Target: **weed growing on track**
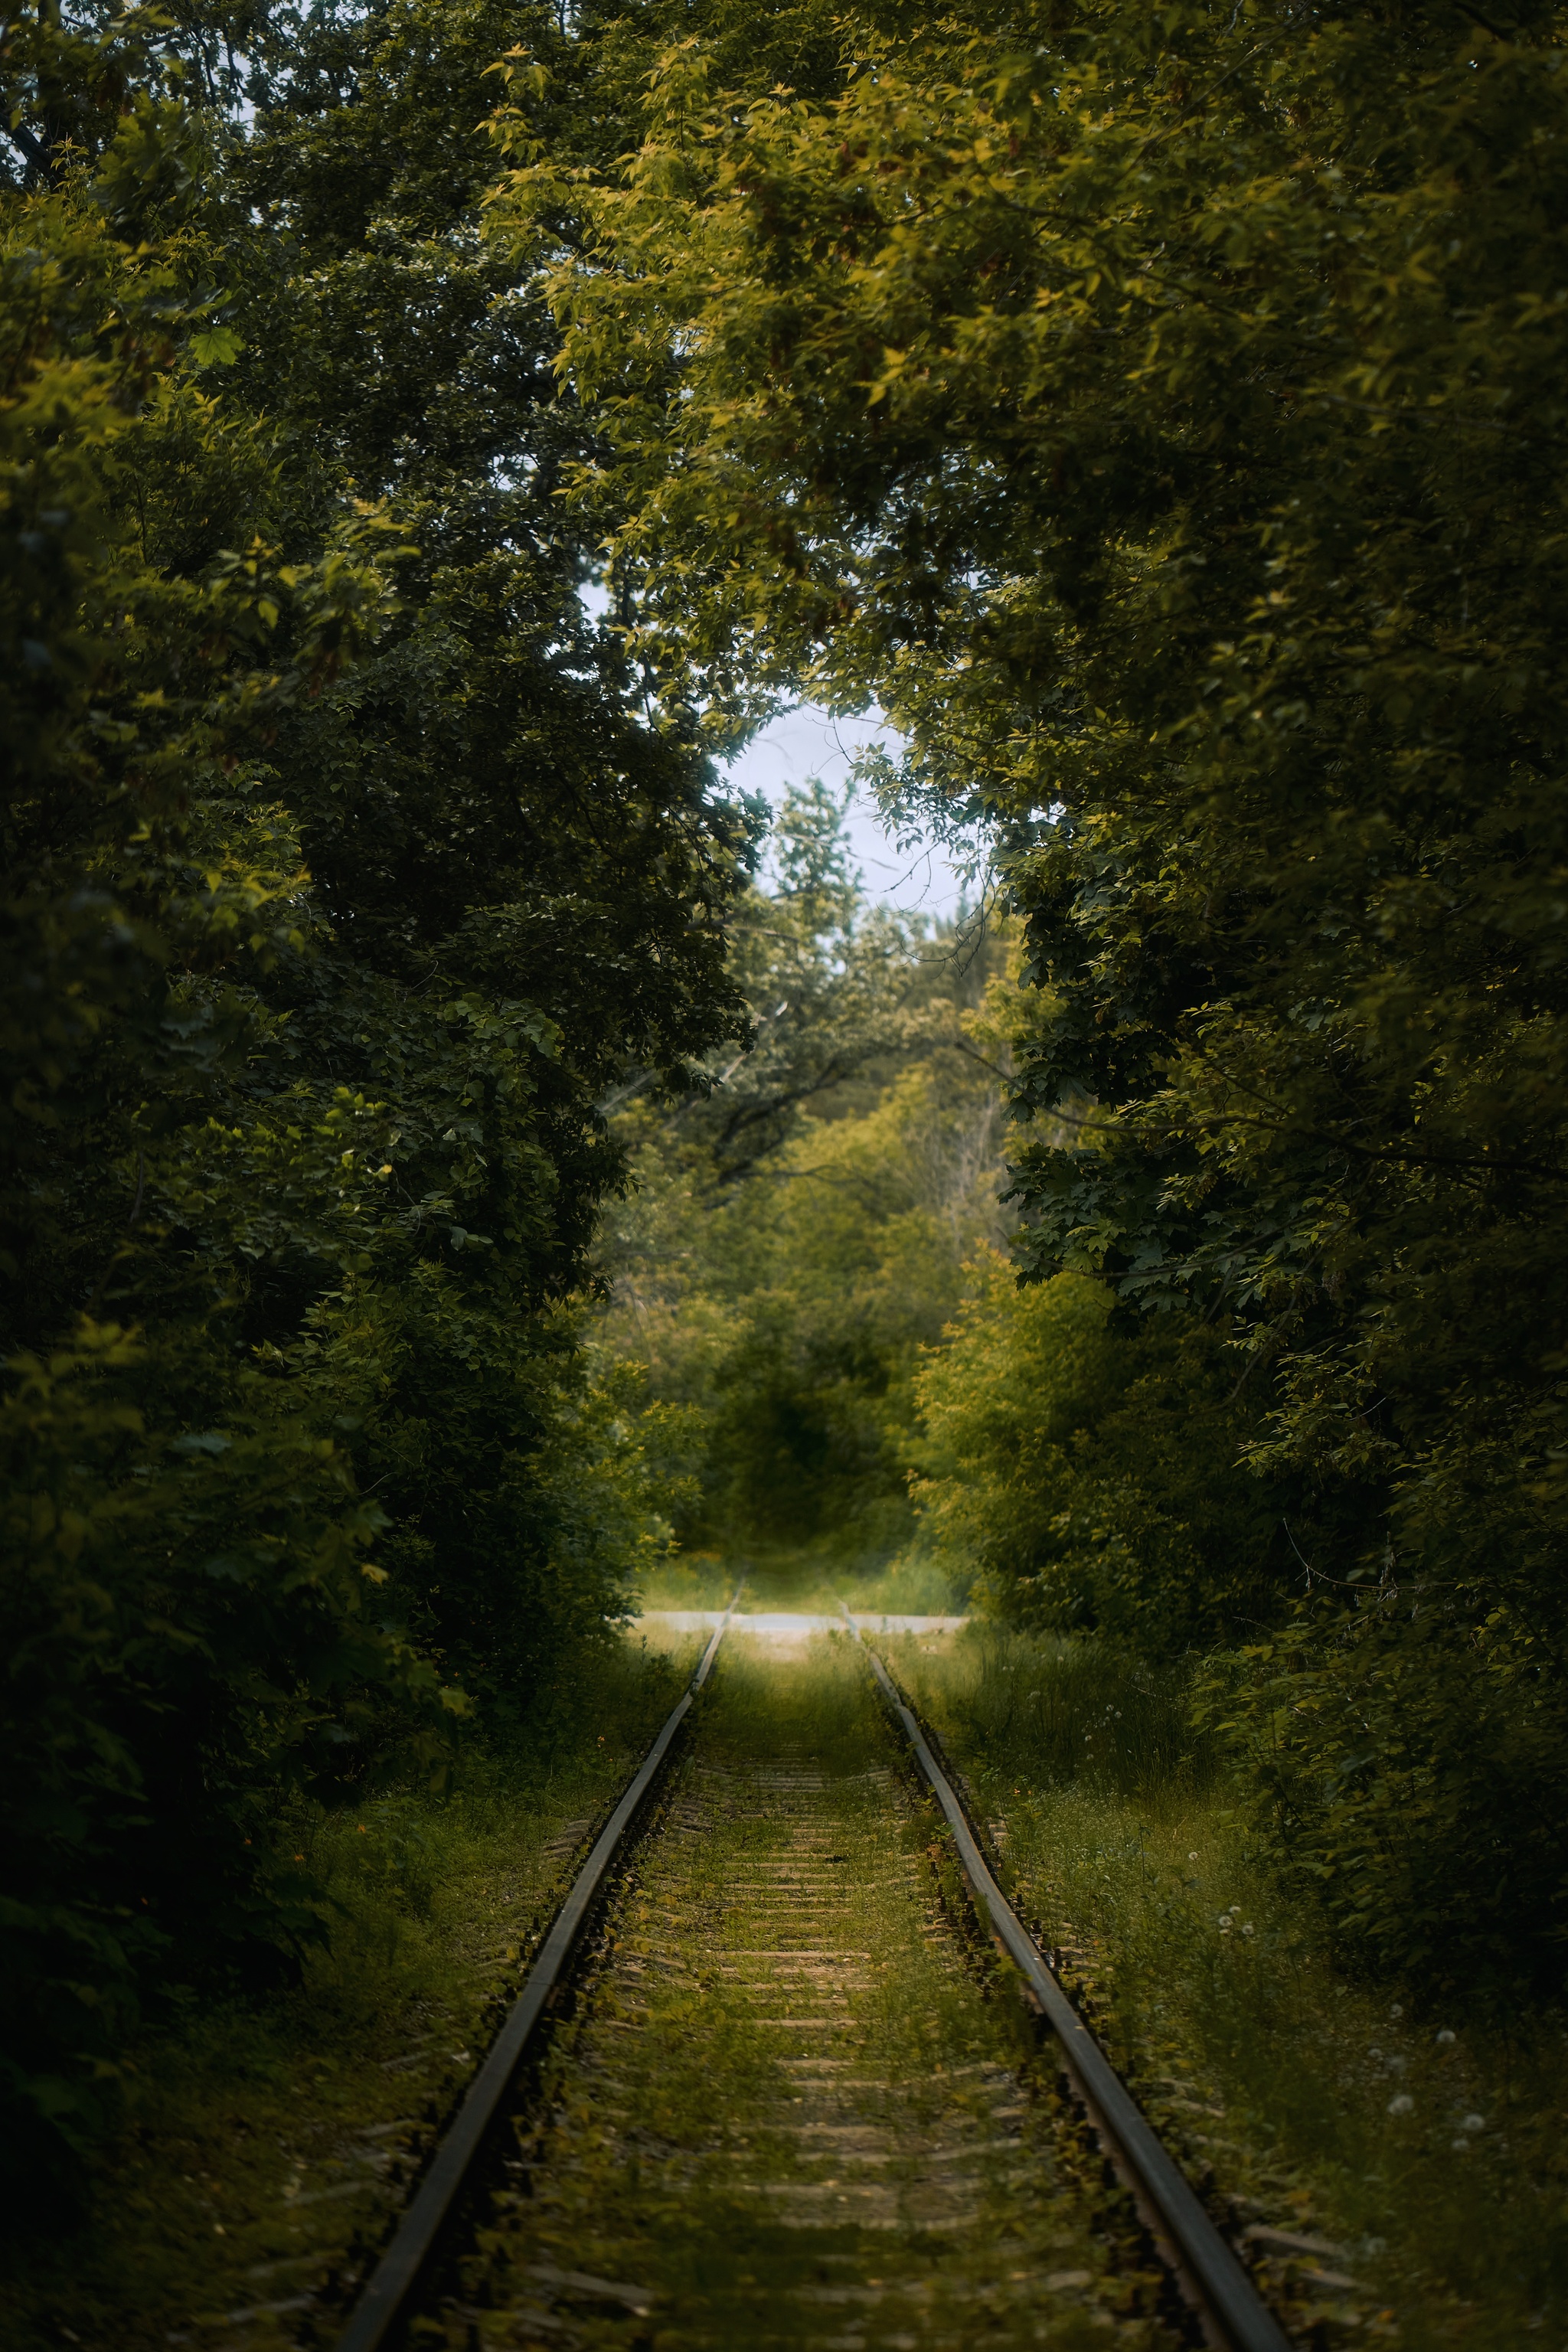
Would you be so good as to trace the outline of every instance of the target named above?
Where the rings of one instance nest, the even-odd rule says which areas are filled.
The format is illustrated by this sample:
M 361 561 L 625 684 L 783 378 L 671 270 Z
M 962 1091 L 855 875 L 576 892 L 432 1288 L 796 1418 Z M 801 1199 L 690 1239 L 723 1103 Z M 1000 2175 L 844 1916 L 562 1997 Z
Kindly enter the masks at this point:
M 1037 2070 L 1034 2029 L 973 1927 L 929 1798 L 908 1785 L 863 1660 L 845 1639 L 752 1643 L 729 1639 L 668 1790 L 665 1820 L 637 1854 L 611 1907 L 585 1999 L 554 2043 L 489 2224 L 455 2272 L 442 2317 L 422 2318 L 415 2336 L 459 2352 L 570 2343 L 616 2352 L 735 2352 L 735 2347 L 1037 2345 L 1083 2352 L 1107 2341 L 1171 2352 L 1163 2280 L 1146 2266 L 1142 2241 L 1061 2119 L 1050 2073 Z
M 228 2341 L 210 2332 L 227 2315 L 245 2312 L 245 2352 L 290 2345 L 312 2325 L 309 2303 L 325 2295 L 321 2341 L 336 2334 L 330 2305 L 379 2239 L 417 2155 L 471 2074 L 498 2012 L 581 1849 L 570 1824 L 587 1824 L 619 1790 L 677 1695 L 698 1646 L 689 1639 L 655 1656 L 626 1644 L 603 1657 L 503 1747 L 470 1750 L 448 1798 L 413 1789 L 388 1793 L 351 1812 L 300 1818 L 301 1848 L 323 1869 L 340 1913 L 331 1951 L 307 1956 L 299 1984 L 266 1996 L 190 1997 L 135 2050 L 131 2124 L 97 2162 L 82 2225 L 60 2237 L 14 2242 L 0 2249 L 5 2352 L 158 2352 Z
M 985 1818 L 1005 1823 L 1004 1857 L 1019 1906 L 1063 1957 L 1064 1971 L 1152 2116 L 1198 2180 L 1242 2223 L 1320 2238 L 1333 2252 L 1296 2256 L 1280 2248 L 1273 2275 L 1294 2282 L 1296 2315 L 1326 2343 L 1384 2340 L 1416 2351 L 1555 2341 L 1568 2312 L 1568 2179 L 1560 2126 L 1568 2094 L 1568 2035 L 1559 2014 L 1492 2018 L 1418 2011 L 1394 1989 L 1345 1979 L 1315 1926 L 1286 1904 L 1256 1864 L 1216 1764 L 1186 1732 L 1183 1690 L 1103 1651 L 976 1626 L 945 1645 L 889 1639 L 889 1662 L 964 1775 Z

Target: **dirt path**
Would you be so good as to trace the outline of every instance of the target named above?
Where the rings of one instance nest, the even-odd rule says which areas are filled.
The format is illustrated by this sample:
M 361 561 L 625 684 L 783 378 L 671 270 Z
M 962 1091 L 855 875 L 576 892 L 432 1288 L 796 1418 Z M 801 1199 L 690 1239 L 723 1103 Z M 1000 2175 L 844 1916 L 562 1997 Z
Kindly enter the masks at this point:
M 807 1657 L 731 1653 L 673 1784 L 667 1816 L 618 1899 L 597 1980 L 553 2058 L 549 2105 L 513 2165 L 514 2184 L 445 2316 L 453 2347 L 933 2347 L 963 2345 L 1173 2345 L 1178 2339 L 1152 2316 L 1156 2283 L 1113 2263 L 1083 2177 L 1009 2000 L 991 1997 L 943 1907 L 931 1857 L 932 1813 L 893 1770 L 890 1745 L 858 1665 L 837 1643 L 815 1643 Z

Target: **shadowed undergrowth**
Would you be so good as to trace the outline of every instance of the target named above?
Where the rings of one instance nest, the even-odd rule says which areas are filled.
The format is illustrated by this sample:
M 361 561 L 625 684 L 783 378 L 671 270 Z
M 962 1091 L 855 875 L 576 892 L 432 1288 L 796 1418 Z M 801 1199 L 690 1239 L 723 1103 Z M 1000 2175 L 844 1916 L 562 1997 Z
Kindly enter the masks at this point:
M 344 1813 L 301 1813 L 298 1838 L 327 1883 L 337 1914 L 330 1949 L 306 1956 L 298 1985 L 269 1996 L 189 1997 L 131 2051 L 129 2122 L 91 2167 L 83 2216 L 63 2231 L 12 2234 L 0 2252 L 5 2352 L 56 2352 L 62 2343 L 98 2352 L 163 2352 L 166 2345 L 216 2346 L 243 2325 L 246 2350 L 334 2338 L 336 2300 L 381 2235 L 416 2162 L 471 2073 L 590 1826 L 634 1769 L 697 1652 L 689 1639 L 659 1656 L 624 1646 L 585 1664 L 574 1683 L 560 1687 L 505 1748 L 470 1748 L 450 1796 L 411 1786 Z M 330 2315 L 318 2320 L 307 2306 L 324 2295 Z M 234 2313 L 253 2315 L 213 2334 Z
M 950 1644 L 889 1638 L 886 1654 L 990 1818 L 1002 1818 L 1016 1894 L 1162 2132 L 1239 2223 L 1294 2230 L 1332 2251 L 1292 2257 L 1299 2282 L 1316 2271 L 1348 2283 L 1311 2296 L 1326 2341 L 1385 2340 L 1425 2352 L 1462 2343 L 1490 2347 L 1550 2340 L 1568 2312 L 1568 2180 L 1559 2124 L 1568 2093 L 1568 2037 L 1562 2016 L 1545 2010 L 1484 2016 L 1458 2002 L 1423 2008 L 1405 1991 L 1343 1973 L 1314 1913 L 1285 1896 L 1268 1875 L 1215 1759 L 1184 1728 L 1184 1689 L 1093 1645 L 1058 1643 L 976 1625 Z
M 1279 2273 L 1325 2345 L 1382 2340 L 1411 2348 L 1548 2342 L 1568 2309 L 1568 2185 L 1558 2138 L 1568 2067 L 1562 2020 L 1545 2011 L 1490 2019 L 1419 2010 L 1408 1995 L 1345 1975 L 1315 1922 L 1269 1881 L 1215 1757 L 1189 1734 L 1183 1690 L 1099 1648 L 974 1627 L 956 1637 L 889 1637 L 884 1651 L 1001 1837 L 1016 1895 L 1166 2139 L 1236 2223 L 1304 2233 L 1329 2251 L 1279 2256 Z M 340 1906 L 332 1950 L 308 1959 L 299 1986 L 269 1997 L 186 2002 L 136 2049 L 132 2123 L 94 2170 L 91 2220 L 51 2242 L 12 2242 L 5 2255 L 7 2352 L 74 2343 L 101 2352 L 216 2344 L 224 2315 L 247 2310 L 247 2347 L 310 2340 L 307 2296 L 332 2297 L 377 2236 L 413 2158 L 462 2085 L 592 1819 L 632 1769 L 698 1645 L 691 1638 L 626 1647 L 557 1700 L 511 1750 L 474 1756 L 450 1799 L 407 1788 L 350 1813 L 301 1817 L 300 1835 Z M 728 1763 L 788 1748 L 827 1774 L 859 1771 L 879 1738 L 868 1690 L 847 1644 L 819 1641 L 787 1660 L 732 1641 L 708 1705 L 706 1735 Z M 824 1609 L 844 1585 L 828 1559 L 783 1554 L 747 1563 L 747 1606 Z M 735 2090 L 731 2133 L 743 2137 L 746 2082 L 689 2067 L 683 2041 L 658 2070 L 672 2115 L 694 2098 L 710 2123 Z M 727 1600 L 740 1566 L 699 1564 Z M 716 1885 L 729 1866 L 721 1840 L 704 1863 Z

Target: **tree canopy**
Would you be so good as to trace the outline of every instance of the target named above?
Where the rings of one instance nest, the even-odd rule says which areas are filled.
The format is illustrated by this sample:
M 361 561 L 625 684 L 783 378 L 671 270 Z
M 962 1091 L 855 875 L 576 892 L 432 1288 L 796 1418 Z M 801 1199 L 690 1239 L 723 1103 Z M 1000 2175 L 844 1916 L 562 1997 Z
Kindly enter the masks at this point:
M 1005 988 L 1005 946 L 979 918 L 936 923 L 868 903 L 848 848 L 843 808 L 815 781 L 785 792 L 773 838 L 773 867 L 735 902 L 731 961 L 751 1013 L 751 1043 L 715 1058 L 710 1091 L 657 1106 L 639 1097 L 615 1118 L 629 1153 L 634 1189 L 606 1213 L 601 1259 L 612 1292 L 605 1333 L 616 1350 L 647 1363 L 653 1401 L 671 1411 L 692 1485 L 677 1522 L 689 1541 L 759 1549 L 811 1542 L 859 1571 L 896 1552 L 910 1535 L 907 1478 L 915 1442 L 913 1389 L 921 1348 L 937 1344 L 963 1294 L 970 1252 L 1002 1236 L 1005 1045 L 989 1035 L 991 1000 Z
M 1258 1472 L 1310 1498 L 1290 1581 L 1311 1591 L 1282 1699 L 1271 1664 L 1258 1704 L 1284 1743 L 1279 1809 L 1351 1934 L 1430 1956 L 1454 1893 L 1445 1843 L 1466 1807 L 1485 1819 L 1473 1868 L 1549 1967 L 1568 1891 L 1568 1816 L 1538 1794 L 1568 1729 L 1561 1673 L 1564 1313 L 1563 671 L 1560 653 L 1564 119 L 1561 11 L 1202 5 L 1149 11 L 1097 0 L 901 30 L 870 13 L 845 21 L 837 89 L 771 87 L 700 28 L 658 60 L 642 140 L 609 174 L 569 171 L 521 144 L 500 210 L 529 236 L 557 226 L 552 289 L 573 382 L 601 417 L 613 457 L 575 475 L 637 598 L 638 656 L 673 675 L 696 663 L 733 711 L 772 678 L 853 709 L 873 696 L 911 745 L 893 798 L 938 820 L 988 811 L 1028 934 L 1034 1013 L 1016 1100 L 1043 1128 L 1018 1157 L 1026 1265 L 1091 1273 L 1132 1317 L 1192 1310 L 1225 1329 L 1267 1414 L 1249 1440 Z M 1471 1754 L 1447 1728 L 1456 1709 L 1490 1727 Z
M 459 1725 L 502 1722 L 608 1625 L 669 1535 L 671 1431 L 700 1424 L 707 1532 L 843 1520 L 884 1551 L 909 1528 L 995 1610 L 1193 1668 L 1264 1837 L 1366 1965 L 1558 1982 L 1568 1894 L 1563 1173 L 1568 1130 L 1561 492 L 1568 175 L 1562 8 L 1038 0 L 953 21 L 886 7 L 548 9 L 496 0 L 109 8 L 47 4 L 0 32 L 0 517 L 5 1556 L 4 2147 L 29 2178 L 104 2126 L 137 2001 L 288 1967 L 327 1920 L 291 1828 L 302 1807 L 444 1764 Z M 710 763 L 783 694 L 884 713 L 908 747 L 876 780 L 896 823 L 991 840 L 1017 957 L 938 973 L 911 924 L 864 907 L 827 794 L 796 793 L 770 883 L 756 879 L 762 814 L 722 791 Z M 998 1081 L 1019 1119 L 1005 1181 L 1023 1297 L 994 1258 Z
M 487 6 L 325 6 L 289 12 L 17 22 L 0 51 L 15 170 L 0 198 L 4 357 L 6 1129 L 0 1202 L 5 1287 L 7 1895 L 0 1920 L 8 2155 L 22 2168 L 102 2121 L 130 2006 L 151 1987 L 283 1965 L 327 1918 L 290 1826 L 299 1802 L 440 1761 L 464 1713 L 517 1707 L 576 1641 L 600 1639 L 659 1522 L 619 1371 L 597 1380 L 580 1341 L 597 1204 L 622 1179 L 600 1097 L 641 1071 L 669 1086 L 744 1021 L 725 962 L 723 909 L 750 862 L 750 828 L 578 594 L 593 552 L 555 495 L 563 462 L 593 443 L 554 389 L 552 322 L 481 234 L 490 64 L 543 14 Z

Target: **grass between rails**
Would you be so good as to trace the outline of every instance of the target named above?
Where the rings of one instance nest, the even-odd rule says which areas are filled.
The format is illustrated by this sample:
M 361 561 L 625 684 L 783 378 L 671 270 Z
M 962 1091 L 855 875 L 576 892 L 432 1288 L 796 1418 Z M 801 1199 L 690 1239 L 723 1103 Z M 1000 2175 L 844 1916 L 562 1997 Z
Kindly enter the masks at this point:
M 597 1660 L 510 1748 L 469 1751 L 451 1796 L 407 1790 L 302 1823 L 301 1834 L 342 1911 L 330 1951 L 308 1955 L 298 1984 L 268 1995 L 189 1996 L 135 2048 L 127 2127 L 92 2168 L 82 2217 L 57 2231 L 31 2231 L 0 2245 L 5 2352 L 80 2346 L 88 2352 L 135 2352 L 186 2344 L 200 2352 L 242 2341 L 247 2352 L 333 2340 L 345 2296 L 428 2144 L 472 2073 L 572 1869 L 584 1830 L 625 1783 L 679 1689 L 699 1646 L 690 1639 L 658 1654 L 627 1644 Z
M 1526 2346 L 1560 2340 L 1568 2309 L 1568 2169 L 1558 2130 L 1568 2086 L 1568 2039 L 1560 2015 L 1430 2016 L 1394 1990 L 1345 1980 L 1316 1928 L 1259 1872 L 1218 1772 L 1190 1738 L 1180 1685 L 1141 1674 L 1106 1652 L 974 1627 L 955 1638 L 887 1640 L 883 1649 L 992 1822 L 1002 1821 L 1018 1903 L 1049 1943 L 1152 2118 L 1223 2210 L 1340 2250 L 1279 2264 L 1297 2316 L 1324 2344 Z M 405 1791 L 308 1828 L 343 1911 L 331 1954 L 310 1958 L 299 1986 L 266 1998 L 192 1999 L 141 2043 L 129 2127 L 96 2168 L 84 2221 L 0 2252 L 5 2347 L 254 2348 L 330 2341 L 342 2292 L 380 2235 L 418 2154 L 464 2083 L 573 1863 L 567 1826 L 597 1813 L 636 1764 L 699 1644 L 668 1637 L 625 1645 L 510 1755 L 472 1756 L 452 1800 Z M 745 1566 L 748 1607 L 904 1606 L 828 1556 L 780 1553 L 743 1563 L 694 1562 L 724 1601 Z M 1314 2288 L 1311 2273 L 1352 2278 L 1353 2293 Z
M 1222 1779 L 1185 1729 L 1182 1688 L 1100 1652 L 974 1626 L 949 1643 L 889 1638 L 884 1654 L 990 1819 L 1005 1822 L 1005 1855 L 1018 1906 L 1062 1958 L 1064 1973 L 1152 2118 L 1216 2204 L 1243 2222 L 1319 2239 L 1334 2252 L 1271 2257 L 1298 2319 L 1323 2344 L 1384 2341 L 1409 2348 L 1559 2342 L 1568 2313 L 1568 2162 L 1560 2125 L 1568 2095 L 1568 2031 L 1562 2014 L 1430 2013 L 1397 1989 L 1346 1979 L 1317 1927 L 1258 1869 Z M 1314 2273 L 1355 2285 L 1314 2286 Z
M 413 2338 L 465 2352 L 567 2343 L 617 2352 L 735 2352 L 735 2347 L 1036 2345 L 1082 2352 L 1109 2339 L 1150 2352 L 1182 2341 L 1161 2320 L 1165 2287 L 1072 2129 L 1062 2132 L 1053 2070 L 1037 2067 L 1035 2032 L 943 1862 L 939 1815 L 910 1780 L 860 1654 L 843 1637 L 789 1643 L 749 1639 L 730 1636 L 668 1790 L 663 1818 L 635 1855 L 607 1915 L 584 2000 L 552 2042 L 538 2099 L 519 2126 L 517 2157 L 442 2314 L 416 2321 Z

